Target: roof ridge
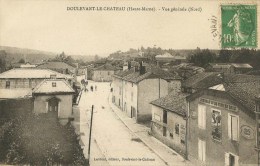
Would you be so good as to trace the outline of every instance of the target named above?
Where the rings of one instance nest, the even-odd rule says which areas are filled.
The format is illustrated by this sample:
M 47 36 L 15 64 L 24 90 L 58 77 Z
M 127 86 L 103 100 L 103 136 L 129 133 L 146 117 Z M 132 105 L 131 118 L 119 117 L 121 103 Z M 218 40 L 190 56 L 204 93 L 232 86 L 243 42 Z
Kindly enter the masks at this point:
M 63 82 L 71 91 L 75 92 L 73 88 L 65 81 L 67 80 L 61 79 L 44 79 L 43 81 L 36 86 L 33 90 L 33 92 L 36 92 L 38 89 L 39 91 L 39 89 L 44 83 L 48 81 L 49 82 L 53 82 L 57 81 L 55 82 L 59 81 Z
M 45 79 L 39 83 L 36 87 L 32 89 L 33 92 L 39 89 L 39 88 L 43 83 L 44 82 L 47 80 Z

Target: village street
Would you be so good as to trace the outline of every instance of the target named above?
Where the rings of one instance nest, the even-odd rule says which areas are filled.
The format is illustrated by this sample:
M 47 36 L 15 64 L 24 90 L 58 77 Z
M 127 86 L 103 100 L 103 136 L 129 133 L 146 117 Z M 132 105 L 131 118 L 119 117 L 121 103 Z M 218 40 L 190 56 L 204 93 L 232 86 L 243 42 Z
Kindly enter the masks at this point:
M 85 105 L 85 109 L 81 110 L 81 122 L 86 121 L 82 117 L 86 117 L 86 114 L 89 121 L 91 107 L 92 103 L 94 106 L 93 125 L 92 136 L 96 141 L 98 146 L 101 150 L 104 156 L 97 153 L 93 153 L 95 146 L 91 146 L 91 165 L 99 165 L 101 160 L 107 160 L 109 165 L 165 165 L 163 161 L 144 144 L 135 137 L 129 130 L 110 109 L 108 102 L 108 97 L 110 90 L 109 83 L 93 83 L 89 83 L 88 88 L 92 85 L 97 85 L 97 90 L 92 92 L 90 90 L 82 95 L 79 106 Z M 82 137 L 85 138 L 81 141 L 88 143 L 88 137 Z M 144 161 L 140 162 L 139 159 Z
M 84 154 L 87 154 L 88 142 L 89 125 L 91 112 L 91 106 L 94 105 L 93 123 L 92 132 L 92 138 L 91 151 L 90 164 L 93 165 L 160 165 L 158 166 L 168 165 L 164 161 L 139 139 L 134 133 L 129 130 L 109 106 L 108 97 L 110 93 L 110 83 L 101 83 L 89 82 L 88 87 L 87 85 L 88 91 L 87 92 L 83 92 L 79 103 L 80 113 L 80 132 L 84 133 L 81 140 L 85 146 Z M 93 93 L 90 89 L 90 86 L 93 86 Z M 95 90 L 95 86 L 97 86 L 97 90 Z

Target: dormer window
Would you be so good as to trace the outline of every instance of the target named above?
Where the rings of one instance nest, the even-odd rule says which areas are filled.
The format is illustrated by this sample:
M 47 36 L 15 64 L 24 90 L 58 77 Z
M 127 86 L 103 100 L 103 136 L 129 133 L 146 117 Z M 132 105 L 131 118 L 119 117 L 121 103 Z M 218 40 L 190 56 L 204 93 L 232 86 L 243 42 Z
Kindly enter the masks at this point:
M 56 82 L 52 82 L 52 87 L 56 87 Z

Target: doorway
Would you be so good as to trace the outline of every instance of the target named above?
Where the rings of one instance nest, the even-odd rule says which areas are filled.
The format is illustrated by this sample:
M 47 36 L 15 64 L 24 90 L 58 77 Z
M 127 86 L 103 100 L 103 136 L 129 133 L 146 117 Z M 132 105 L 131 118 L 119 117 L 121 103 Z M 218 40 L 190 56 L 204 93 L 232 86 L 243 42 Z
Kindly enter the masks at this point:
M 58 117 L 59 102 L 60 100 L 58 98 L 54 97 L 52 99 L 51 97 L 48 101 L 48 114 L 49 114 L 54 117 Z
M 135 108 L 131 106 L 131 118 L 136 118 L 136 112 Z
M 231 166 L 235 166 L 239 164 L 239 156 L 235 155 L 231 153 L 225 153 L 225 165 Z

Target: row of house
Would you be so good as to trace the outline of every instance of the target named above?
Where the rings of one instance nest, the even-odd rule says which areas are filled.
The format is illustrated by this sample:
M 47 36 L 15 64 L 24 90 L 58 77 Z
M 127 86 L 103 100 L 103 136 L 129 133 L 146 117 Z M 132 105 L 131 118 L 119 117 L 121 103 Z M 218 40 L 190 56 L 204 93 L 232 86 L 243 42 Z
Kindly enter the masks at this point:
M 129 64 L 129 69 L 115 73 L 113 76 L 112 89 L 113 87 L 112 98 L 112 102 L 124 111 L 129 117 L 134 118 L 138 122 L 144 122 L 152 119 L 151 112 L 151 105 L 148 103 L 158 98 L 166 96 L 169 92 L 176 93 L 180 91 L 181 79 L 178 75 L 173 74 L 163 70 L 157 67 L 144 67 L 141 62 L 139 68 L 135 67 L 131 68 Z
M 183 83 L 182 92 L 177 95 L 171 94 L 151 102 L 152 108 L 152 116 L 151 133 L 158 139 L 181 154 L 189 160 L 198 165 L 258 165 L 258 156 L 259 150 L 255 147 L 259 147 L 255 142 L 259 142 L 257 135 L 258 133 L 255 108 L 259 108 L 259 102 L 256 106 L 256 99 L 260 93 L 260 77 L 247 75 L 235 74 L 224 74 L 213 72 L 208 73 L 201 73 L 192 77 Z
M 11 108 L 11 103 L 15 103 L 18 101 L 26 101 L 23 106 L 19 105 L 19 107 L 31 108 L 27 111 L 31 111 L 37 114 L 44 113 L 52 114 L 53 117 L 56 117 L 66 122 L 73 117 L 73 111 L 72 107 L 73 103 L 73 99 L 75 92 L 72 87 L 75 82 L 73 76 L 68 75 L 59 73 L 48 69 L 30 68 L 17 68 L 6 71 L 0 74 L 0 105 L 4 108 Z M 18 107 L 15 109 L 19 109 L 17 104 L 12 106 L 13 107 Z M 29 107 L 27 103 L 33 103 Z
M 132 67 L 129 64 L 126 70 L 113 74 L 112 91 L 112 102 L 130 117 L 135 119 L 139 123 L 150 122 L 151 129 L 150 133 L 156 138 L 185 157 L 197 165 L 235 165 L 255 165 L 259 164 L 259 155 L 260 145 L 259 132 L 260 124 L 258 119 L 260 110 L 260 77 L 251 75 L 230 73 L 221 71 L 207 72 L 200 72 L 183 81 L 179 76 L 156 67 L 147 67 L 144 69 L 141 63 L 139 68 Z
M 243 74 L 248 72 L 252 70 L 253 68 L 250 64 L 244 63 L 209 63 L 206 67 L 206 69 L 207 71 L 222 72 L 230 74 Z

